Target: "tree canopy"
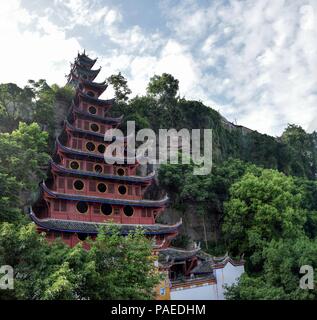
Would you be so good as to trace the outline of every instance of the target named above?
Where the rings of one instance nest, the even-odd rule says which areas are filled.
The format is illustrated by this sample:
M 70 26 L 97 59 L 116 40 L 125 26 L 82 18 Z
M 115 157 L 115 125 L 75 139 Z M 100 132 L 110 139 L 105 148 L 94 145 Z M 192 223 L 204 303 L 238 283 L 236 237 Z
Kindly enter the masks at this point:
M 96 240 L 90 242 L 90 251 L 85 250 L 80 244 L 71 249 L 60 241 L 49 244 L 43 234 L 37 234 L 34 224 L 16 225 L 3 222 L 0 226 L 0 265 L 11 265 L 14 269 L 14 290 L 0 290 L 0 299 L 38 299 L 42 300 L 95 299 L 99 300 L 118 299 L 153 299 L 155 294 L 154 289 L 161 279 L 155 268 L 151 242 L 145 238 L 141 229 L 124 237 L 119 235 L 118 231 L 114 226 L 100 231 Z
M 123 101 L 127 101 L 128 99 L 128 97 L 131 93 L 131 91 L 128 85 L 126 78 L 119 72 L 118 74 L 114 74 L 107 78 L 108 82 L 109 83 L 113 86 L 115 93 L 115 95 L 117 102 Z
M 161 100 L 170 102 L 171 101 L 176 98 L 176 95 L 178 91 L 179 87 L 179 81 L 172 76 L 173 75 L 166 73 L 161 74 L 163 75 L 154 75 L 150 80 L 147 87 L 147 92 L 148 94 L 158 98 Z

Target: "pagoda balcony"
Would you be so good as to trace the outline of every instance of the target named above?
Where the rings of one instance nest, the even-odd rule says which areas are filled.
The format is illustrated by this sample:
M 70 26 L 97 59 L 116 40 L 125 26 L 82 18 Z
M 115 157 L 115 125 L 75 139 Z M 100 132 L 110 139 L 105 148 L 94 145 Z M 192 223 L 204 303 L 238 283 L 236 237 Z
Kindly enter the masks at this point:
M 98 176 L 96 180 L 96 178 L 82 175 L 78 177 L 74 177 L 74 175 L 57 175 L 53 173 L 53 181 L 51 184 L 50 189 L 55 192 L 62 194 L 70 194 L 97 197 L 102 197 L 118 199 L 141 200 L 146 190 L 150 183 L 131 183 L 127 181 L 114 180 L 110 180 L 105 177 L 101 180 Z M 118 178 L 117 176 L 114 177 Z
M 92 165 L 85 168 L 89 171 L 80 170 L 81 164 L 76 161 L 70 162 L 70 160 L 66 160 L 68 161 L 68 168 L 67 168 L 52 161 L 50 162 L 51 168 L 53 172 L 62 175 L 67 176 L 67 175 L 75 177 L 97 178 L 102 181 L 104 180 L 122 182 L 126 182 L 138 184 L 147 184 L 151 183 L 155 175 L 155 171 L 146 176 L 138 176 L 129 174 L 125 175 L 129 168 L 125 168 L 119 167 L 120 168 L 115 168 L 109 165 L 105 167 L 108 169 L 104 169 L 101 165 L 91 162 L 92 163 L 85 163 L 86 165 L 88 164 Z M 76 169 L 72 169 L 71 166 L 78 168 Z M 110 172 L 115 172 L 115 174 L 110 174 Z M 108 172 L 108 174 L 104 174 L 103 172 Z M 93 167 L 94 164 L 95 170 Z
M 87 173 L 87 174 L 91 174 L 95 173 L 103 175 L 103 174 L 107 175 L 116 176 L 120 179 L 120 177 L 124 177 L 133 176 L 130 178 L 136 177 L 137 165 L 115 165 L 105 164 L 104 159 L 100 160 L 100 162 L 85 160 L 87 159 L 76 159 L 78 158 L 73 159 L 66 157 L 62 157 L 62 159 L 55 157 L 54 161 L 55 160 L 59 162 L 61 166 L 66 169 L 70 169 Z
M 106 162 L 107 163 L 112 161 L 116 164 L 121 165 L 125 164 L 130 165 L 134 165 L 138 163 L 138 162 L 142 157 L 142 155 L 136 156 L 137 157 L 125 156 L 124 156 L 123 160 L 122 158 L 113 156 L 111 157 L 106 157 L 102 154 L 94 152 L 87 152 L 79 150 L 78 150 L 62 145 L 58 139 L 56 139 L 56 153 L 58 154 L 63 153 L 79 159 L 87 160 L 92 159 Z M 123 162 L 125 163 L 120 163 Z
M 95 119 L 91 120 L 83 119 L 79 117 L 74 117 L 72 127 L 78 130 L 84 130 L 85 132 L 89 132 L 92 134 L 96 134 L 104 136 L 107 131 L 113 128 L 113 125 L 109 124 L 99 123 L 99 121 L 95 121 Z M 97 131 L 92 131 L 95 127 Z M 69 124 L 70 122 L 66 120 Z
M 85 92 L 78 89 L 76 92 L 76 97 L 75 95 L 74 101 L 75 105 L 82 106 L 85 104 L 90 105 L 97 107 L 98 106 L 104 112 L 110 109 L 113 105 L 115 101 L 115 99 L 106 99 L 106 100 L 98 98 L 96 93 L 95 91 L 95 95 L 93 91 L 89 90 Z
M 56 197 L 48 196 L 44 190 L 38 202 L 45 203 L 45 207 L 42 203 L 41 209 L 39 211 L 35 205 L 34 210 L 38 217 L 82 221 L 99 222 L 112 221 L 116 223 L 133 224 L 154 224 L 158 215 L 164 210 L 164 208 L 142 207 L 137 207 L 133 205 L 124 205 L 94 202 L 89 198 L 90 202 L 85 201 L 87 198 L 80 197 L 81 201 L 75 200 L 75 196 L 64 197 L 68 199 L 63 199 L 60 197 Z M 114 202 L 119 203 L 119 200 Z
M 125 206 L 133 206 L 142 208 L 164 208 L 168 201 L 168 197 L 166 196 L 162 199 L 158 200 L 138 199 L 127 199 L 126 196 L 121 198 L 116 194 L 117 198 L 111 197 L 113 198 L 106 198 L 102 196 L 95 196 L 83 194 L 74 193 L 68 194 L 70 193 L 60 193 L 56 191 L 49 189 L 44 182 L 40 184 L 42 189 L 49 197 L 58 199 L 74 201 L 84 201 L 90 203 L 96 203 L 103 204 L 103 203 L 112 205 Z
M 98 139 L 99 142 L 101 138 L 104 142 L 105 134 L 108 130 L 112 128 L 111 126 L 99 125 L 93 122 L 87 121 L 83 121 L 79 119 L 78 118 L 76 122 L 75 120 L 75 127 L 66 120 L 64 122 L 64 129 L 68 132 L 82 136 L 94 137 Z M 133 133 L 130 133 L 130 136 L 118 137 L 113 136 L 111 142 L 116 141 L 121 141 L 125 143 L 129 140 L 128 139 L 133 137 Z M 86 129 L 81 129 L 84 127 Z
M 83 99 L 79 99 L 79 101 L 75 102 L 73 106 L 75 107 L 78 106 L 78 109 L 86 113 L 88 113 L 92 115 L 97 115 L 101 117 L 105 117 L 111 108 L 113 106 L 110 104 L 100 105 L 93 102 L 95 101 L 84 101 Z
M 113 142 L 104 142 L 102 139 L 90 136 L 91 137 L 77 137 L 71 134 L 67 134 L 67 139 L 60 139 L 65 141 L 66 142 L 62 144 L 66 147 L 81 151 L 88 152 L 100 155 L 104 155 L 106 151 L 106 148 Z M 122 141 L 123 149 L 123 153 L 124 157 L 127 157 L 128 151 L 126 147 L 126 145 L 124 141 Z M 114 152 L 112 156 L 115 156 Z
M 112 125 L 116 127 L 116 126 L 120 125 L 121 122 L 123 118 L 123 116 L 118 117 L 114 118 L 112 117 L 100 116 L 92 114 L 88 112 L 83 111 L 76 107 L 75 106 L 72 110 L 73 118 L 71 114 L 69 115 L 68 120 L 71 121 L 71 119 L 75 119 L 74 120 L 79 118 L 83 120 L 88 119 L 89 119 L 95 122 L 100 123 L 108 124 Z

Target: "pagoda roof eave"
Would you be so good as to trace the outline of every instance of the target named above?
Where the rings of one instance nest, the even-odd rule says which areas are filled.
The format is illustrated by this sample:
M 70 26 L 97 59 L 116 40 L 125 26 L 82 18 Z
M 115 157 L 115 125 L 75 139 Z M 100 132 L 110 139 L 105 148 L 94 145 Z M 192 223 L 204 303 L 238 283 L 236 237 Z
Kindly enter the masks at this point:
M 107 107 L 113 106 L 115 99 L 101 99 L 93 97 L 90 96 L 80 91 L 78 91 L 78 96 L 84 101 L 92 104 L 95 105 Z
M 88 55 L 87 56 L 85 52 L 81 54 L 78 51 L 77 58 L 77 59 L 85 61 L 86 64 L 95 64 L 95 62 L 96 62 L 98 58 L 94 59 L 91 59 Z
M 97 197 L 84 195 L 68 194 L 60 193 L 50 190 L 43 181 L 40 185 L 44 192 L 45 192 L 50 196 L 54 198 L 73 201 L 81 201 L 97 203 L 103 203 L 115 205 L 125 205 L 141 207 L 160 208 L 164 207 L 168 200 L 167 196 L 160 200 L 143 200 L 145 199 L 137 200 L 115 199 L 108 199 L 101 197 Z
M 84 134 L 101 138 L 105 141 L 104 138 L 105 138 L 105 134 L 103 134 L 86 130 L 77 128 L 73 126 L 68 122 L 70 121 L 64 120 L 65 128 L 66 128 L 73 132 L 80 133 Z M 125 142 L 134 135 L 131 132 L 130 135 L 122 137 L 112 137 L 114 138 L 113 141 L 121 141 Z
M 79 80 L 79 84 L 80 82 L 84 87 L 92 89 L 98 92 L 100 96 L 106 89 L 107 89 L 108 85 L 106 81 L 106 80 L 101 83 L 99 83 L 92 81 L 86 80 L 81 77 L 77 80 Z
M 82 111 L 76 107 L 74 105 L 73 111 L 77 114 L 81 115 L 81 116 L 95 120 L 100 121 L 104 123 L 113 124 L 120 124 L 123 118 L 123 115 L 117 118 L 107 117 L 102 117 L 95 115 L 90 114 L 86 112 Z
M 173 225 L 153 224 L 150 225 L 146 224 L 126 224 L 104 223 L 99 223 L 83 221 L 68 220 L 58 219 L 41 219 L 37 218 L 31 207 L 29 214 L 30 218 L 32 219 L 35 224 L 43 229 L 62 232 L 79 233 L 84 233 L 88 234 L 97 235 L 100 227 L 108 227 L 115 226 L 119 227 L 122 235 L 126 235 L 130 232 L 136 230 L 136 228 L 140 227 L 144 229 L 146 235 L 151 235 L 170 234 L 178 232 L 179 227 L 181 226 L 182 222 L 181 220 L 177 223 Z
M 77 176 L 81 176 L 94 177 L 99 178 L 105 180 L 114 180 L 125 181 L 135 183 L 147 183 L 151 182 L 154 177 L 155 173 L 155 171 L 154 171 L 150 174 L 144 177 L 138 176 L 125 176 L 98 174 L 100 173 L 86 171 L 76 170 L 66 168 L 57 164 L 52 160 L 50 160 L 51 167 L 55 170 L 60 173 L 69 174 Z
M 91 158 L 105 161 L 107 164 L 106 160 L 109 160 L 109 162 L 115 162 L 115 164 L 123 165 L 124 164 L 137 165 L 142 157 L 141 156 L 131 157 L 124 157 L 123 162 L 122 164 L 122 158 L 116 157 L 105 157 L 105 156 L 100 154 L 100 155 L 93 153 L 82 151 L 76 150 L 65 146 L 61 144 L 58 138 L 56 140 L 56 152 L 54 153 L 58 152 L 58 149 L 65 153 L 75 155 L 86 158 Z
M 87 68 L 87 67 L 80 64 L 78 60 L 75 60 L 75 62 L 71 64 L 72 70 L 77 69 L 83 73 L 91 76 L 95 78 L 99 73 L 101 69 L 101 65 L 98 69 L 93 69 Z

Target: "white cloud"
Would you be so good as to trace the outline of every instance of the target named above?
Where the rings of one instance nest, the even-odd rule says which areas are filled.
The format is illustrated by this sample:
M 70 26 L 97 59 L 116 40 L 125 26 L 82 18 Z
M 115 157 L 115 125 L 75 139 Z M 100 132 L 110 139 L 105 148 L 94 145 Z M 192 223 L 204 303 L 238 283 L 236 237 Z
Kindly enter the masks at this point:
M 109 10 L 105 17 L 105 22 L 107 26 L 111 25 L 116 22 L 120 22 L 122 20 L 122 16 L 121 15 L 118 11 L 112 9 L 110 10 Z
M 54 0 L 54 5 L 58 6 L 67 10 L 67 28 L 71 29 L 78 25 L 85 26 L 94 26 L 103 21 L 103 20 L 109 13 L 108 7 L 103 6 L 96 8 L 95 1 L 83 0 Z
M 0 82 L 13 82 L 21 85 L 25 85 L 28 79 L 36 79 L 44 78 L 51 82 L 56 82 L 60 83 L 63 76 L 69 67 L 68 61 L 74 56 L 74 52 L 80 48 L 78 41 L 73 38 L 66 39 L 64 32 L 50 22 L 44 17 L 40 18 L 30 14 L 20 6 L 19 0 L 12 0 L 5 2 L 0 2 L 0 37 L 3 44 L 0 51 Z M 35 31 L 31 31 L 26 28 L 34 21 L 37 22 L 38 29 Z
M 88 51 L 93 56 L 99 56 L 98 64 L 104 67 L 97 80 L 119 71 L 127 76 L 134 95 L 144 93 L 150 77 L 167 71 L 180 80 L 180 93 L 190 99 L 198 99 L 218 109 L 231 120 L 260 131 L 272 134 L 280 134 L 288 122 L 300 124 L 306 129 L 317 129 L 316 119 L 317 109 L 317 24 L 316 20 L 317 4 L 315 0 L 296 0 L 226 1 L 216 0 L 205 4 L 192 0 L 187 0 L 180 2 L 162 0 L 162 10 L 169 33 L 160 28 L 150 31 L 136 24 L 127 26 L 126 19 L 130 12 L 124 12 L 124 7 L 106 5 L 100 0 L 54 0 L 54 4 L 46 9 L 44 17 L 36 15 L 36 10 L 31 13 L 22 7 L 19 0 L 0 2 L 0 36 L 3 44 L 0 54 L 0 83 L 9 81 L 25 84 L 27 79 L 45 78 L 50 82 L 64 83 L 63 75 L 69 71 L 69 61 L 73 60 L 82 43 L 94 45 Z M 112 94 L 108 89 L 107 95 Z
M 179 38 L 189 49 L 196 64 L 195 70 L 202 75 L 197 79 L 202 83 L 193 85 L 202 87 L 205 95 L 224 104 L 220 108 L 223 114 L 232 120 L 237 119 L 238 123 L 260 131 L 272 134 L 280 134 L 287 123 L 296 123 L 301 125 L 306 129 L 312 129 L 311 123 L 317 113 L 317 24 L 316 17 L 317 4 L 314 0 L 298 1 L 269 0 L 253 1 L 230 1 L 226 4 L 222 1 L 216 1 L 204 7 L 197 4 L 197 2 L 188 0 L 186 4 L 180 3 L 173 6 L 169 3 L 167 14 L 170 18 L 175 18 L 167 24 L 178 35 L 180 26 L 186 25 L 186 35 Z M 200 16 L 201 23 L 192 28 L 187 28 L 186 22 L 194 7 L 195 16 Z M 213 84 L 207 88 L 206 83 Z M 198 34 L 201 40 L 197 43 Z

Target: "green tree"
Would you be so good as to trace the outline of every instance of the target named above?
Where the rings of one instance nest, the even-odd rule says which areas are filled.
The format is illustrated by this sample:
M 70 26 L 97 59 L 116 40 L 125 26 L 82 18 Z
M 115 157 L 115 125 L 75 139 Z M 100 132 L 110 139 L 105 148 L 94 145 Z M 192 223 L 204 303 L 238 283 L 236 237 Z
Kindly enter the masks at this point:
M 235 255 L 244 253 L 251 258 L 253 269 L 257 265 L 261 265 L 263 257 L 262 250 L 270 240 L 283 238 L 285 239 L 296 238 L 304 234 L 304 227 L 307 213 L 301 206 L 302 193 L 297 188 L 292 178 L 273 170 L 264 169 L 259 176 L 248 172 L 241 180 L 233 184 L 230 189 L 230 200 L 225 203 L 225 214 L 224 218 L 223 231 L 227 240 L 227 245 Z
M 304 275 L 300 274 L 300 266 L 307 265 L 312 266 L 316 274 L 317 262 L 317 244 L 315 240 L 311 240 L 304 236 L 292 239 L 271 240 L 263 251 L 264 263 L 263 272 L 255 274 L 243 274 L 238 284 L 228 288 L 226 295 L 228 299 L 241 300 L 265 300 L 269 299 L 280 300 L 286 300 L 317 299 L 317 290 L 305 290 L 300 288 L 300 278 Z
M 14 290 L 0 291 L 0 299 L 63 299 L 99 299 L 103 300 L 110 299 L 150 299 L 154 297 L 154 287 L 158 284 L 160 277 L 155 268 L 152 253 L 152 248 L 150 240 L 146 239 L 142 231 L 138 230 L 134 233 L 124 237 L 120 235 L 117 228 L 113 227 L 101 230 L 96 240 L 90 242 L 90 251 L 84 250 L 80 243 L 73 248 L 69 248 L 58 239 L 49 245 L 43 234 L 38 234 L 33 224 L 22 225 L 6 223 L 1 223 L 0 228 L 0 265 L 11 265 L 14 269 Z
M 0 172 L 16 179 L 21 186 L 21 191 L 35 191 L 38 187 L 38 182 L 45 177 L 45 171 L 49 158 L 47 151 L 47 142 L 48 134 L 40 129 L 39 125 L 35 123 L 28 125 L 24 123 L 20 123 L 19 128 L 10 133 L 0 133 L 0 147 L 1 151 L 0 158 Z
M 288 146 L 288 155 L 290 160 L 289 163 L 291 174 L 298 176 L 306 177 L 310 179 L 315 179 L 316 175 L 317 159 L 317 151 L 314 139 L 314 135 L 306 133 L 304 129 L 301 127 L 290 123 L 283 133 L 280 140 Z
M 128 97 L 131 93 L 132 92 L 128 86 L 128 84 L 126 78 L 119 72 L 118 74 L 114 74 L 109 77 L 108 77 L 107 81 L 113 86 L 115 92 L 115 96 L 117 100 L 117 102 L 123 101 L 127 101 L 129 99 Z
M 17 124 L 21 121 L 27 121 L 32 119 L 34 109 L 34 105 L 33 101 L 34 97 L 34 92 L 30 88 L 26 87 L 22 89 L 14 83 L 8 83 L 4 84 L 0 84 L 0 132 L 11 131 L 16 128 Z
M 172 76 L 173 75 L 166 73 L 161 74 L 163 75 L 155 75 L 151 78 L 149 83 L 147 87 L 147 93 L 152 96 L 156 97 L 165 102 L 169 102 L 175 99 L 179 88 L 179 81 Z
M 88 253 L 88 261 L 94 261 L 92 276 L 93 280 L 90 285 L 90 298 L 95 299 L 150 299 L 154 298 L 154 288 L 158 283 L 160 279 L 159 275 L 155 272 L 151 241 L 145 239 L 142 229 L 139 229 L 123 238 L 116 227 L 112 227 L 109 229 L 100 230 L 96 241 L 92 243 L 92 247 Z
M 254 166 L 236 159 L 230 159 L 220 164 L 214 165 L 210 174 L 198 176 L 193 174 L 194 164 L 186 165 L 181 164 L 177 165 L 168 164 L 160 166 L 159 175 L 160 186 L 164 188 L 168 193 L 172 201 L 174 208 L 186 214 L 188 208 L 193 212 L 200 216 L 202 220 L 203 234 L 202 235 L 207 249 L 208 247 L 207 222 L 212 216 L 216 234 L 222 221 L 223 213 L 223 202 L 228 199 L 230 186 L 247 172 L 257 172 L 260 170 Z M 220 239 L 220 233 L 216 237 Z
M 19 220 L 21 215 L 19 210 L 20 200 L 18 196 L 21 189 L 21 183 L 18 182 L 15 177 L 10 177 L 8 174 L 0 173 L 0 223 L 6 221 L 11 222 L 15 222 Z

